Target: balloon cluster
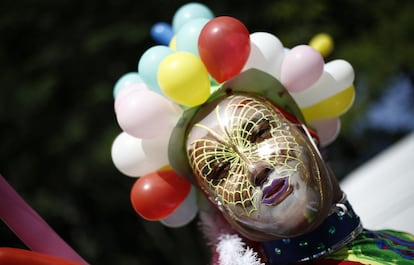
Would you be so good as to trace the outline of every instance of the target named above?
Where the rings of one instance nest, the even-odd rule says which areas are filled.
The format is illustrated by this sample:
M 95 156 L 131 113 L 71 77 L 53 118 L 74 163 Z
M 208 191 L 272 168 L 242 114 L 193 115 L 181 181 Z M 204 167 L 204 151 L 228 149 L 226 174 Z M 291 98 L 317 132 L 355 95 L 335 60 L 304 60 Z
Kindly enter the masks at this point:
M 354 74 L 352 66 L 344 60 L 334 60 L 325 64 L 324 57 L 332 51 L 333 43 L 328 34 L 317 34 L 308 45 L 299 45 L 290 49 L 286 48 L 276 36 L 266 32 L 258 32 L 250 33 L 244 24 L 233 17 L 225 16 L 215 17 L 209 8 L 199 3 L 190 3 L 180 7 L 175 13 L 171 24 L 163 22 L 156 23 L 151 30 L 151 36 L 158 44 L 146 50 L 139 59 L 137 71 L 124 74 L 116 83 L 114 88 L 115 110 L 118 123 L 123 131 L 115 140 L 112 147 L 112 158 L 115 165 L 125 175 L 138 178 L 131 191 L 131 200 L 135 210 L 143 217 L 150 220 L 159 220 L 168 226 L 181 226 L 192 220 L 197 212 L 194 193 L 190 184 L 176 174 L 169 166 L 167 152 L 169 137 L 172 130 L 185 108 L 196 106 L 204 103 L 220 84 L 250 68 L 255 68 L 270 74 L 279 80 L 296 101 L 308 123 L 318 131 L 322 147 L 330 143 L 337 137 L 340 126 L 339 116 L 346 112 L 353 103 L 355 91 L 353 84 Z

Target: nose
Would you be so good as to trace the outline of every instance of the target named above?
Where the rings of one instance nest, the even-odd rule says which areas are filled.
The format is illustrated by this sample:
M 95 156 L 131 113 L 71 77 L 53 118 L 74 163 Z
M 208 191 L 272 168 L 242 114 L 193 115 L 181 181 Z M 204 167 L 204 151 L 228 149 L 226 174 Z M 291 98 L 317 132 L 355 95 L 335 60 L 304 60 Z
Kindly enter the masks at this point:
M 248 167 L 250 181 L 253 185 L 257 186 L 261 186 L 265 181 L 274 169 L 271 166 L 266 163 L 262 161 L 258 161 L 260 162 L 255 162 L 250 164 Z

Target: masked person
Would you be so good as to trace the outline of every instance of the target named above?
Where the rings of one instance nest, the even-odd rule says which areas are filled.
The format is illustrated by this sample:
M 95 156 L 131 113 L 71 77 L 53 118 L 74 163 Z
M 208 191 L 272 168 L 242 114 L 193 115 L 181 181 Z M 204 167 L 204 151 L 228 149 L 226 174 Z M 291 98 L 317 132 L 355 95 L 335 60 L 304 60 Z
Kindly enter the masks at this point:
M 214 253 L 213 264 L 293 264 L 303 262 L 311 264 L 414 264 L 414 244 L 412 235 L 393 231 L 369 231 L 364 229 L 357 214 L 353 210 L 341 189 L 333 172 L 325 162 L 318 148 L 318 134 L 304 123 L 300 111 L 289 94 L 277 80 L 258 70 L 249 70 L 226 82 L 201 106 L 188 110 L 183 115 L 172 135 L 169 148 L 171 165 L 178 173 L 198 186 L 212 206 L 203 217 L 206 232 L 213 244 Z
M 131 176 L 143 176 L 135 182 L 130 197 L 135 210 L 144 218 L 170 224 L 173 216 L 175 225 L 184 223 L 175 207 L 189 189 L 189 181 L 202 195 L 198 206 L 204 232 L 213 250 L 212 263 L 221 265 L 294 264 L 414 264 L 414 236 L 405 233 L 387 230 L 381 231 L 366 230 L 341 189 L 334 174 L 319 151 L 337 136 L 326 137 L 325 130 L 311 122 L 328 118 L 336 120 L 351 106 L 355 96 L 354 73 L 351 65 L 342 59 L 325 63 L 320 52 L 307 45 L 299 45 L 286 51 L 276 36 L 266 33 L 250 34 L 241 22 L 229 17 L 216 17 L 203 24 L 196 42 L 198 48 L 195 54 L 162 46 L 152 47 L 144 53 L 157 56 L 142 56 L 138 68 L 144 71 L 143 85 L 135 73 L 136 88 L 131 86 L 116 96 L 115 109 L 120 127 L 128 134 L 141 139 L 132 139 L 128 136 L 122 145 L 116 139 L 112 149 L 114 163 Z M 145 76 L 146 70 L 154 70 L 154 61 L 145 59 L 165 56 L 152 76 Z M 162 94 L 157 94 L 151 81 L 155 75 Z M 171 177 L 176 180 L 168 184 L 162 175 Z M 128 152 L 134 153 L 135 159 L 129 159 Z M 160 173 L 167 163 L 168 172 Z M 252 48 L 253 36 L 258 44 Z M 157 190 L 158 186 L 166 187 L 163 191 Z M 148 185 L 157 181 L 162 185 Z M 131 148 L 131 143 L 136 143 L 137 148 Z M 171 192 L 176 188 L 178 196 Z M 334 127 L 334 134 L 340 129 Z

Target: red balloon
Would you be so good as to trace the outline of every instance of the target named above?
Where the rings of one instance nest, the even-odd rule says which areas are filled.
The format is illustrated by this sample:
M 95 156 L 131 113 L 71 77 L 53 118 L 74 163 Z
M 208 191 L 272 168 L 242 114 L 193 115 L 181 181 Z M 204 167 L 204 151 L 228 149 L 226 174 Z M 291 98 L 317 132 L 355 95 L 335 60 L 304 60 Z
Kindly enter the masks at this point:
M 170 215 L 185 199 L 189 193 L 191 188 L 191 184 L 183 178 L 176 174 L 174 170 L 167 170 L 150 173 L 139 178 L 134 184 L 131 191 L 130 197 L 134 210 L 145 219 L 153 221 L 162 219 Z
M 201 59 L 212 77 L 220 83 L 238 74 L 242 69 L 248 58 L 250 51 L 250 39 L 249 32 L 243 23 L 233 17 L 221 16 L 210 20 L 203 28 L 200 33 L 198 41 L 198 49 Z
M 53 265 L 81 265 L 84 263 L 80 263 L 45 254 L 23 249 L 14 248 L 10 248 L 0 247 L 0 264 L 15 265 Z

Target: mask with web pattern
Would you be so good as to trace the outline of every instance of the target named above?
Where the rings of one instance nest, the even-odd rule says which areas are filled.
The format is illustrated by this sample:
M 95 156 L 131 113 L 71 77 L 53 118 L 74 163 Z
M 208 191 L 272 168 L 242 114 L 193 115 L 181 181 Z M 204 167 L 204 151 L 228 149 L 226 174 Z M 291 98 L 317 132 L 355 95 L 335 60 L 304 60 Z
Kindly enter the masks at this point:
M 311 139 L 307 139 L 297 125 L 287 120 L 276 107 L 262 99 L 244 95 L 232 95 L 222 100 L 207 114 L 194 123 L 187 140 L 187 150 L 190 164 L 194 171 L 200 185 L 214 203 L 234 219 L 240 220 L 248 225 L 254 223 L 253 227 L 263 227 L 262 223 L 268 223 L 271 218 L 275 219 L 273 215 L 289 206 L 311 223 L 319 213 L 325 196 L 325 186 L 321 186 L 321 182 L 326 182 L 326 175 L 320 174 L 313 149 L 309 147 Z M 279 226 L 276 217 L 275 226 Z

